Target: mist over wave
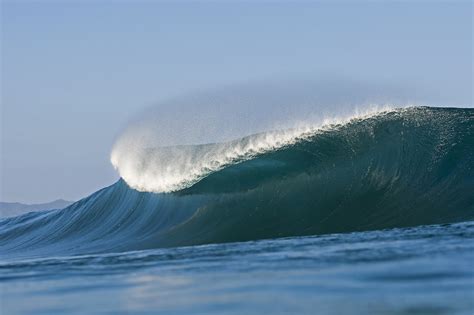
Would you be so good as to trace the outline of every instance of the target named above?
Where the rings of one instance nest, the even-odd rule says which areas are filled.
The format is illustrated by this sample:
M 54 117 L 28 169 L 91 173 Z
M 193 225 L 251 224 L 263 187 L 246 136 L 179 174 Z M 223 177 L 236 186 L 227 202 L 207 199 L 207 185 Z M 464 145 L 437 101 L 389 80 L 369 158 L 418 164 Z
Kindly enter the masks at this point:
M 134 189 L 156 193 L 177 191 L 191 186 L 209 174 L 231 164 L 249 159 L 259 154 L 286 146 L 308 137 L 322 129 L 329 128 L 334 125 L 346 123 L 354 118 L 361 118 L 408 105 L 407 100 L 400 97 L 400 91 L 376 86 L 368 86 L 348 82 L 330 81 L 326 82 L 284 82 L 235 86 L 214 91 L 198 93 L 172 100 L 150 108 L 128 126 L 116 142 L 111 153 L 111 162 L 125 181 Z

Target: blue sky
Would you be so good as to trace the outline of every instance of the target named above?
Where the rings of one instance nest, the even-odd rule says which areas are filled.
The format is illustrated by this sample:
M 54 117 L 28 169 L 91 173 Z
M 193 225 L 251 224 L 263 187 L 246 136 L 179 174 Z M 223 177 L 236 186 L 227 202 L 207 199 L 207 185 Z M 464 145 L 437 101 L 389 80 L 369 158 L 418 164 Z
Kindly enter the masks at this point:
M 472 21 L 473 13 L 472 2 L 415 2 L 341 2 L 186 2 L 170 3 L 156 1 L 140 2 L 114 1 L 46 2 L 2 1 L 1 75 L 2 135 L 2 201 L 40 202 L 59 198 L 78 199 L 113 182 L 118 176 L 109 163 L 110 149 L 119 131 L 127 124 L 127 120 L 142 108 L 190 91 L 249 81 L 299 76 L 312 77 L 336 76 L 368 82 L 385 81 L 422 90 L 434 103 L 472 107 Z

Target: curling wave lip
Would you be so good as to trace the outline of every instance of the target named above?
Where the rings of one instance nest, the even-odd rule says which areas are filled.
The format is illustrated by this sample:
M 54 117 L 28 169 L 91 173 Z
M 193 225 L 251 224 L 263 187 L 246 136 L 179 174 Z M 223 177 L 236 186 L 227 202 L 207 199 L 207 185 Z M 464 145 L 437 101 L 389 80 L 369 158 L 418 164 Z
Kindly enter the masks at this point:
M 120 138 L 116 143 L 111 153 L 111 162 L 120 175 L 127 183 L 131 187 L 139 191 L 157 193 L 178 191 L 190 187 L 208 175 L 230 165 L 251 159 L 260 154 L 279 149 L 310 137 L 316 133 L 345 124 L 354 120 L 366 118 L 396 110 L 386 106 L 373 106 L 362 112 L 358 112 L 352 115 L 324 120 L 318 124 L 302 123 L 295 127 L 289 129 L 264 132 L 227 142 L 196 145 L 184 145 L 161 147 L 150 147 L 146 144 L 141 145 L 133 140 Z

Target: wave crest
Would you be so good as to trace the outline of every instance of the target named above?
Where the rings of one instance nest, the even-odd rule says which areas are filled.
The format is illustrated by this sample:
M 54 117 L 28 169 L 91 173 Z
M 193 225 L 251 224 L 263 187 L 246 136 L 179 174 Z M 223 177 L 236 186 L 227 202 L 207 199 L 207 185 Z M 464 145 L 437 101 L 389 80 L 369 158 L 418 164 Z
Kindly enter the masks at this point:
M 310 137 L 314 134 L 357 119 L 362 119 L 396 110 L 386 104 L 382 106 L 372 106 L 363 111 L 358 110 L 354 114 L 343 117 L 326 118 L 317 123 L 298 123 L 295 127 L 283 130 L 269 131 L 226 142 L 195 145 L 186 145 L 155 147 L 150 147 L 149 142 L 139 140 L 145 138 L 150 130 L 141 130 L 132 134 L 124 134 L 115 144 L 112 150 L 110 160 L 114 167 L 129 186 L 139 191 L 146 192 L 162 193 L 178 191 L 190 187 L 208 175 L 230 165 L 244 161 L 263 153 L 279 149 Z

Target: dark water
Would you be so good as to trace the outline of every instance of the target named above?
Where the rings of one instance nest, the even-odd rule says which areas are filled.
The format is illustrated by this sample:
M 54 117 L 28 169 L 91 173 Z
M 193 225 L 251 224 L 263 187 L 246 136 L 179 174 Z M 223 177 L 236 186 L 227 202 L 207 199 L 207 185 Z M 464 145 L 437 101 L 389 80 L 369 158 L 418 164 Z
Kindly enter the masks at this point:
M 289 238 L 139 251 L 122 253 L 64 257 L 46 257 L 34 260 L 3 262 L 1 266 L 2 314 L 60 314 L 67 313 L 90 314 L 97 313 L 118 314 L 122 313 L 145 314 L 472 314 L 474 310 L 474 222 L 377 231 Z
M 352 121 L 346 124 L 331 126 L 293 144 L 234 163 L 207 176 L 192 186 L 176 192 L 157 194 L 132 190 L 123 179 L 61 210 L 32 213 L 0 221 L 1 314 L 32 313 L 36 314 L 89 313 L 236 314 L 474 314 L 474 266 L 474 109 L 410 108 Z M 236 145 L 249 139 L 235 140 Z

